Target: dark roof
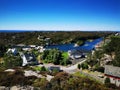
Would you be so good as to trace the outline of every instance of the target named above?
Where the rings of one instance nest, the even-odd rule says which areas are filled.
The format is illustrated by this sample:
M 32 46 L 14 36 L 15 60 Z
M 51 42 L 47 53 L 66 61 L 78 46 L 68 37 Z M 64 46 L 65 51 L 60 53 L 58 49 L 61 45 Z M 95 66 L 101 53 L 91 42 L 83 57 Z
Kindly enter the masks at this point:
M 108 75 L 110 75 L 116 77 L 120 77 L 120 67 L 118 67 L 110 65 L 105 65 L 105 72 L 104 73 Z
M 78 50 L 71 50 L 70 53 L 72 55 L 84 55 L 85 53 L 89 53 L 84 51 Z
M 26 58 L 27 61 L 30 62 L 32 61 L 36 61 L 36 59 L 34 55 L 32 54 L 24 54 Z

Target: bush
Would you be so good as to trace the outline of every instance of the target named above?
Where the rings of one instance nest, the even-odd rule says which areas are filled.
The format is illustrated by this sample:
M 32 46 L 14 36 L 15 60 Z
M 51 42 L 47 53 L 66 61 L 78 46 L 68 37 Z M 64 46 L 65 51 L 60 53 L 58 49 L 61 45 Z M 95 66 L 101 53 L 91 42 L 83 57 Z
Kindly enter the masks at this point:
M 33 84 L 34 87 L 41 87 L 41 90 L 45 90 L 46 86 L 47 86 L 48 82 L 45 78 L 38 78 L 40 79 L 36 79 Z
M 76 44 L 80 46 L 84 44 L 84 41 L 83 40 L 79 40 L 79 42 L 78 40 Z
M 24 76 L 24 72 L 20 70 L 16 70 L 15 72 L 0 72 L 0 86 L 9 86 L 20 85 L 24 86 L 22 85 L 32 85 L 35 79 L 36 81 L 37 77 L 35 76 L 30 76 L 26 77 Z
M 37 71 L 47 71 L 47 70 L 44 66 L 40 67 L 41 66 L 36 66 L 32 68 L 34 69 L 32 70 Z
M 32 70 L 37 71 L 41 71 L 41 67 L 37 66 L 36 66 L 32 68 L 34 69 Z
M 82 69 L 88 69 L 88 64 L 86 63 L 82 63 L 81 65 Z
M 22 60 L 20 56 L 6 55 L 4 58 L 3 66 L 6 68 L 12 68 L 20 66 L 22 66 Z
M 110 84 L 110 78 L 107 77 L 105 80 L 105 84 Z
M 41 71 L 47 71 L 45 67 L 43 65 L 41 68 Z
M 70 60 L 68 58 L 68 53 L 67 52 L 63 52 L 57 49 L 53 49 L 49 50 L 45 50 L 42 55 L 41 60 L 42 58 L 43 62 L 48 63 L 54 63 L 56 65 L 60 65 L 58 64 L 65 65 L 71 64 Z
M 0 57 L 3 57 L 5 52 L 7 51 L 7 46 L 3 45 L 0 45 Z
M 100 72 L 104 73 L 104 67 L 102 67 L 98 66 L 97 68 L 96 66 L 94 70 Z
M 78 63 L 78 69 L 82 68 L 81 67 L 80 63 L 79 65 Z

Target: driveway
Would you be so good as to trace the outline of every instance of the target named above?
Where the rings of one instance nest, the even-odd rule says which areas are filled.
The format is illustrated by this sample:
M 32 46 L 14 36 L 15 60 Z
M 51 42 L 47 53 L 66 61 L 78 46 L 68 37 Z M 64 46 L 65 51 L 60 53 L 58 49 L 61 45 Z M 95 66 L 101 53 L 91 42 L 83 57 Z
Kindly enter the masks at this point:
M 68 73 L 72 74 L 76 72 L 78 64 L 80 64 L 86 61 L 86 59 L 82 59 L 82 60 L 74 65 L 68 66 L 64 66 L 51 64 L 45 64 L 43 65 L 47 68 L 51 66 L 60 67 L 60 69 Z

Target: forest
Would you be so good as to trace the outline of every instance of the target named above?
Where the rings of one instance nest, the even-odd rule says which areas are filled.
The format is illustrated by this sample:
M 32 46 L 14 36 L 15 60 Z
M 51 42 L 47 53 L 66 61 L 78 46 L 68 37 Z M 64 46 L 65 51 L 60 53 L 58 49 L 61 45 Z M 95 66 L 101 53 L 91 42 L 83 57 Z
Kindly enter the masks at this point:
M 28 45 L 32 44 L 33 46 L 33 44 L 36 45 L 45 45 L 45 43 L 44 39 L 46 38 L 50 38 L 50 44 L 58 44 L 73 43 L 79 43 L 77 42 L 82 41 L 94 39 L 101 37 L 105 37 L 113 33 L 114 32 L 87 32 L 73 31 L 75 32 L 71 31 L 67 32 L 61 31 L 56 31 L 58 32 L 53 31 L 39 32 L 35 31 L 37 32 L 10 32 L 12 33 L 8 32 L 10 33 L 4 32 L 0 32 L 0 45 L 7 45 L 22 44 L 20 43 Z M 41 40 L 38 40 L 38 36 L 41 36 Z
M 114 64 L 112 65 L 120 67 L 120 36 L 113 36 L 112 35 L 111 40 L 108 44 L 104 46 L 104 49 L 105 53 L 106 53 L 112 56 L 114 55 L 116 56 L 112 59 L 115 59 L 109 64 Z

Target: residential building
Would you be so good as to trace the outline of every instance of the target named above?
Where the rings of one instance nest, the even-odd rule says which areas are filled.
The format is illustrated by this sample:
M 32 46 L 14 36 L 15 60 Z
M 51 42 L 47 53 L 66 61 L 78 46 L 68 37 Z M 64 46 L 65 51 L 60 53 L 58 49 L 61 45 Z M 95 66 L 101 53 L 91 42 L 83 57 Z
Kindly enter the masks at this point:
M 35 57 L 34 54 L 28 53 L 22 54 L 24 53 L 20 53 L 20 55 L 23 61 L 22 66 L 31 65 L 37 65 L 38 63 L 38 62 Z
M 70 50 L 69 49 L 68 54 L 71 59 L 78 59 L 84 57 L 86 57 L 85 53 L 78 50 Z
M 16 48 L 9 48 L 7 52 L 6 51 L 7 55 L 9 53 L 13 53 L 11 54 L 16 55 L 18 52 Z
M 104 73 L 106 77 L 110 78 L 110 83 L 117 85 L 115 86 L 120 86 L 120 67 L 118 67 L 110 65 L 105 65 L 105 72 Z

